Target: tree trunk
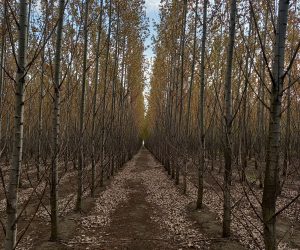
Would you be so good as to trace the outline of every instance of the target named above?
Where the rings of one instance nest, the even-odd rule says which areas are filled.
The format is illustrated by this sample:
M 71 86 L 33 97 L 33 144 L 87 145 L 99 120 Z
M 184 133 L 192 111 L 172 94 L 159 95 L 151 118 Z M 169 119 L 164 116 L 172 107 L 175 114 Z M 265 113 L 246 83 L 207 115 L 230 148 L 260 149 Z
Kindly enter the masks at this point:
M 265 73 L 266 62 L 265 61 L 263 57 L 263 55 L 262 54 L 260 59 L 262 63 L 260 66 L 260 70 L 261 78 L 259 85 L 258 95 L 260 100 L 258 104 L 257 116 L 257 120 L 258 124 L 257 123 L 258 130 L 257 143 L 257 147 L 256 166 L 258 173 L 259 188 L 263 188 L 263 176 L 264 168 L 263 168 L 265 156 L 265 123 L 264 119 L 265 115 L 265 108 L 263 104 L 265 100 L 265 86 L 264 88 L 266 74 Z M 269 10 L 268 8 L 265 14 L 264 25 L 263 39 L 262 44 L 263 42 L 263 47 L 265 47 L 266 41 L 267 30 L 269 14 Z
M 269 126 L 265 174 L 263 195 L 262 208 L 264 227 L 264 236 L 265 248 L 268 250 L 272 250 L 276 249 L 276 219 L 275 215 L 277 198 L 279 189 L 279 160 L 280 146 L 281 124 L 281 112 L 284 78 L 284 63 L 285 51 L 286 35 L 288 16 L 289 4 L 289 0 L 280 0 L 279 4 L 277 24 L 273 58 L 272 77 L 272 86 L 270 103 L 271 105 L 270 111 Z
M 82 208 L 82 203 L 83 181 L 84 159 L 84 126 L 85 104 L 86 86 L 87 64 L 87 57 L 88 35 L 88 16 L 89 0 L 85 0 L 85 8 L 84 29 L 84 46 L 83 59 L 82 80 L 81 100 L 80 107 L 80 118 L 79 123 L 80 129 L 79 133 L 80 137 L 80 142 L 79 148 L 80 146 L 78 157 L 78 185 L 77 194 L 76 207 L 76 211 L 80 212 Z
M 53 119 L 53 154 L 52 158 L 51 179 L 50 205 L 51 207 L 51 232 L 50 241 L 57 241 L 58 235 L 58 189 L 57 185 L 58 177 L 58 155 L 60 150 L 59 147 L 60 125 L 60 98 L 61 76 L 61 71 L 60 67 L 61 63 L 61 50 L 62 44 L 63 24 L 65 0 L 60 0 L 59 5 L 59 18 L 57 27 L 56 48 L 55 59 L 54 63 L 55 67 L 54 72 L 54 82 Z
M 113 176 L 114 174 L 115 162 L 114 155 L 115 145 L 114 147 L 115 139 L 115 133 L 113 132 L 117 129 L 114 127 L 115 123 L 115 119 L 116 115 L 115 116 L 116 109 L 115 111 L 116 95 L 116 89 L 117 79 L 118 69 L 119 63 L 118 65 L 119 59 L 119 39 L 120 13 L 119 6 L 117 3 L 117 21 L 116 19 L 117 25 L 115 35 L 115 45 L 114 64 L 113 73 L 112 86 L 112 90 L 111 111 L 110 128 L 111 132 L 112 144 L 111 164 L 110 175 Z
M 105 157 L 105 151 L 106 137 L 105 139 L 106 134 L 105 127 L 105 123 L 106 99 L 107 91 L 108 75 L 109 57 L 110 53 L 111 37 L 112 16 L 112 0 L 110 0 L 109 3 L 109 17 L 108 26 L 107 43 L 106 54 L 105 65 L 104 82 L 103 99 L 102 103 L 101 126 L 101 175 L 100 186 L 103 186 L 104 178 Z
M 5 64 L 4 61 L 6 49 L 6 20 L 7 8 L 7 4 L 5 0 L 3 8 L 3 17 L 1 25 L 2 25 L 2 31 L 3 31 L 2 35 L 0 53 L 0 145 L 1 147 L 2 137 L 2 117 L 3 113 L 2 110 L 3 98 L 4 80 L 4 68 Z
M 186 31 L 187 13 L 187 0 L 183 0 L 183 18 L 181 35 L 180 44 L 180 50 L 181 56 L 180 54 L 181 62 L 180 60 L 181 65 L 180 74 L 180 102 L 179 111 L 178 132 L 179 142 L 183 139 L 182 126 L 182 119 L 184 107 L 184 92 L 183 94 L 184 86 L 184 70 L 185 50 Z M 183 191 L 185 195 L 187 189 L 186 185 L 187 171 L 186 160 L 183 160 L 183 168 L 184 166 L 183 173 L 183 179 L 184 177 L 183 184 Z M 182 164 L 178 164 L 178 167 L 176 177 L 176 183 L 179 184 L 179 178 L 181 166 L 180 165 Z M 185 145 L 186 147 L 186 143 L 184 143 Z
M 40 89 L 39 104 L 38 123 L 38 139 L 37 158 L 37 178 L 39 181 L 40 177 L 41 157 L 42 133 L 43 125 L 43 103 L 45 95 L 44 94 L 44 88 L 45 82 L 44 84 L 45 66 L 45 48 L 47 40 L 47 35 L 46 37 L 47 32 L 48 18 L 48 6 L 46 6 L 45 23 L 43 44 L 44 46 L 41 52 L 41 78 Z
M 291 129 L 291 88 L 288 88 L 287 91 L 287 112 L 286 119 L 285 136 L 284 155 L 283 168 L 282 175 L 284 179 L 286 179 L 288 171 L 288 166 L 290 162 L 290 147 Z
M 5 241 L 5 249 L 10 250 L 15 249 L 16 245 L 17 229 L 17 224 L 18 192 L 19 175 L 20 173 L 22 161 L 23 141 L 23 132 L 24 110 L 24 94 L 26 71 L 26 61 L 27 39 L 28 13 L 28 4 L 27 0 L 20 0 L 19 5 L 19 14 L 18 37 L 19 42 L 17 60 L 17 72 L 15 100 L 14 132 L 13 149 L 12 162 L 10 170 L 8 187 L 7 194 L 7 207 L 6 211 L 7 215 L 6 234 Z
M 200 154 L 198 174 L 198 184 L 197 205 L 197 209 L 201 209 L 202 208 L 203 200 L 203 178 L 205 163 L 205 136 L 204 132 L 205 120 L 204 114 L 205 108 L 205 50 L 206 46 L 207 16 L 207 10 L 208 0 L 204 0 L 203 18 L 203 22 L 202 26 L 203 30 L 201 46 L 201 60 L 200 65 L 201 63 L 200 70 L 201 70 L 200 77 L 200 92 L 199 113 L 200 119 L 199 119 L 200 141 Z
M 250 52 L 251 51 L 247 50 L 246 56 L 245 74 L 246 72 L 245 80 L 245 84 L 243 101 L 242 108 L 242 125 L 241 146 L 241 162 L 242 166 L 241 177 L 241 181 L 244 182 L 246 181 L 246 171 L 248 164 L 247 158 L 248 152 L 247 123 L 248 109 L 247 111 L 248 95 L 248 90 L 249 80 L 251 73 L 251 66 L 252 66 L 250 62 Z M 252 36 L 252 26 L 251 17 L 250 20 L 248 35 L 248 44 L 250 44 Z
M 223 193 L 224 197 L 223 212 L 223 237 L 229 237 L 231 233 L 230 231 L 231 219 L 231 204 L 230 189 L 232 173 L 232 143 L 231 145 L 232 136 L 231 132 L 233 119 L 232 114 L 232 69 L 234 48 L 235 38 L 235 23 L 236 19 L 237 5 L 236 0 L 231 0 L 230 23 L 229 37 L 227 57 L 227 65 L 225 83 L 225 147 L 224 151 L 225 169 L 224 174 Z
M 101 0 L 100 7 L 100 11 L 99 22 L 97 38 L 96 58 L 95 63 L 95 77 L 94 75 L 95 80 L 94 85 L 93 106 L 92 128 L 92 153 L 91 158 L 92 166 L 92 170 L 91 191 L 91 196 L 94 197 L 95 193 L 96 172 L 95 153 L 96 153 L 95 144 L 95 126 L 96 116 L 97 96 L 99 77 L 99 71 L 100 55 L 101 35 L 102 29 L 103 9 L 103 0 Z

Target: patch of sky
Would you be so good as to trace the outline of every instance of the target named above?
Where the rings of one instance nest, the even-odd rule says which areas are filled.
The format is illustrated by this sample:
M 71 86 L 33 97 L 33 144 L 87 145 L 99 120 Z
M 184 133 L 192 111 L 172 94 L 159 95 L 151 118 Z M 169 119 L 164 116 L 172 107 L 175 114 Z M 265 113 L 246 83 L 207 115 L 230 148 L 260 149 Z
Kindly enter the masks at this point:
M 148 105 L 146 96 L 147 97 L 148 96 L 150 89 L 150 79 L 152 72 L 152 66 L 154 55 L 152 40 L 152 38 L 156 36 L 155 23 L 159 23 L 159 14 L 160 0 L 145 0 L 146 14 L 146 15 L 149 20 L 149 33 L 150 33 L 145 42 L 145 46 L 146 48 L 144 53 L 146 61 L 146 68 L 145 77 L 146 79 L 144 91 L 145 101 L 146 111 L 148 106 Z

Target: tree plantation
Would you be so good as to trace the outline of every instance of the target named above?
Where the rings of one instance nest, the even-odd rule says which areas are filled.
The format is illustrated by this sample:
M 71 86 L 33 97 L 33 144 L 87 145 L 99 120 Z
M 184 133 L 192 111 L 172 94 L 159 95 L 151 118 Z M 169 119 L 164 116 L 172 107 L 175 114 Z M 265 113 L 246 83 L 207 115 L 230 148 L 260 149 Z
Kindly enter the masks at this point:
M 131 249 L 135 250 L 154 249 L 300 249 L 300 34 L 300 0 L 49 0 L 1 0 L 0 9 L 0 233 L 1 249 Z

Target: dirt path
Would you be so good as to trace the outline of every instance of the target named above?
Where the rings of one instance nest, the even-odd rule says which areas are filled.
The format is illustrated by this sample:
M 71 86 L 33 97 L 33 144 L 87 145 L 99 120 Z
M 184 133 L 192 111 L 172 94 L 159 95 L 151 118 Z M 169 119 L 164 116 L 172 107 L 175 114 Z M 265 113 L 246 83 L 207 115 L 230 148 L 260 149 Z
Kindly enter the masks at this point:
M 72 238 L 64 243 L 65 249 L 131 249 L 135 250 L 146 249 L 207 249 L 209 244 L 204 238 L 193 221 L 188 218 L 186 207 L 190 200 L 179 192 L 164 172 L 161 166 L 156 162 L 151 154 L 144 147 L 118 174 L 113 180 L 108 189 L 102 193 L 96 200 L 94 209 L 79 219 L 76 231 Z
M 160 211 L 153 205 L 146 201 L 145 196 L 145 188 L 141 182 L 135 181 L 130 181 L 127 186 L 127 188 L 133 191 L 129 196 L 127 201 L 121 204 L 112 215 L 112 221 L 105 231 L 104 244 L 101 246 L 108 249 L 110 248 L 131 249 L 173 249 L 174 243 L 168 241 L 166 238 L 165 232 L 161 229 L 157 223 L 151 219 Z
M 73 174 L 66 175 L 62 181 L 64 189 L 61 193 L 60 205 L 66 210 L 59 218 L 59 242 L 49 242 L 49 228 L 48 215 L 41 208 L 36 219 L 32 224 L 29 231 L 16 250 L 26 250 L 30 249 L 47 250 L 80 249 L 128 249 L 132 250 L 157 249 L 189 249 L 234 250 L 258 249 L 241 227 L 240 223 L 234 218 L 232 225 L 233 231 L 233 236 L 230 240 L 221 238 L 222 226 L 221 222 L 222 204 L 221 197 L 205 186 L 205 207 L 201 210 L 195 210 L 195 202 L 197 194 L 197 190 L 192 182 L 188 181 L 188 195 L 183 195 L 179 186 L 175 185 L 173 180 L 169 177 L 163 167 L 152 155 L 148 150 L 143 147 L 135 157 L 123 166 L 113 178 L 105 181 L 105 187 L 97 189 L 96 198 L 85 197 L 83 201 L 83 212 L 79 214 L 73 211 L 75 195 L 68 203 L 68 197 L 75 186 Z M 299 238 L 298 227 L 294 231 L 292 246 L 298 246 Z M 281 249 L 289 249 L 283 241 Z M 243 214 L 250 210 L 243 209 Z M 240 214 L 235 211 L 235 216 Z M 291 225 L 285 225 L 288 229 Z M 63 205 L 67 202 L 68 206 Z

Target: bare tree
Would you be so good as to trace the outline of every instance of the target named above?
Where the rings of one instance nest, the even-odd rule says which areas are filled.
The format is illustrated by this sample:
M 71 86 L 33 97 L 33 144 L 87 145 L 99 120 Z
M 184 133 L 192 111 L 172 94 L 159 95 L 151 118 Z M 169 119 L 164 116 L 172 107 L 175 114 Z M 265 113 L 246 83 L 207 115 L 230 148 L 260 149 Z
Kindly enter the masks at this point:
M 3 8 L 3 17 L 1 21 L 2 31 L 3 32 L 2 35 L 0 51 L 0 142 L 1 144 L 2 134 L 2 106 L 3 98 L 4 80 L 4 61 L 6 49 L 6 24 L 7 4 L 5 0 Z
M 198 174 L 198 188 L 197 207 L 198 209 L 202 208 L 203 198 L 203 175 L 205 164 L 205 128 L 205 116 L 204 118 L 205 110 L 205 58 L 206 44 L 207 22 L 207 12 L 208 0 L 204 0 L 203 13 L 202 33 L 201 52 L 200 72 L 201 76 L 200 83 L 200 92 L 199 111 L 199 115 L 200 143 L 200 154 Z
M 53 149 L 51 173 L 51 189 L 50 194 L 51 216 L 51 233 L 50 240 L 56 241 L 58 237 L 58 187 L 58 155 L 60 150 L 59 146 L 60 128 L 60 110 L 61 102 L 60 98 L 61 78 L 61 62 L 62 44 L 63 28 L 64 14 L 65 4 L 65 0 L 60 0 L 58 9 L 59 13 L 58 18 L 59 18 L 57 27 L 56 44 L 56 48 L 54 65 L 54 85 L 53 108 L 53 143 Z
M 83 143 L 84 137 L 84 121 L 85 111 L 86 87 L 87 65 L 87 57 L 88 35 L 88 16 L 89 4 L 89 0 L 85 0 L 85 9 L 84 26 L 84 30 L 83 34 L 84 38 L 83 64 L 82 75 L 82 88 L 81 92 L 80 113 L 80 121 L 79 119 L 80 132 L 79 130 L 80 136 L 78 158 L 78 187 L 77 194 L 76 211 L 81 211 L 82 207 L 82 193 L 83 183 L 82 183 L 84 164 L 84 141 Z
M 101 0 L 100 7 L 100 11 L 98 28 L 97 37 L 96 57 L 95 64 L 95 74 L 94 78 L 95 78 L 94 86 L 93 103 L 93 107 L 92 128 L 92 150 L 91 154 L 92 168 L 92 175 L 91 192 L 91 196 L 93 197 L 95 193 L 96 172 L 95 154 L 96 152 L 95 143 L 95 130 L 97 110 L 96 111 L 97 105 L 97 95 L 99 79 L 100 48 L 101 43 L 101 39 L 103 12 L 103 0 Z
M 233 120 L 232 109 L 232 69 L 234 48 L 235 38 L 235 29 L 236 21 L 237 5 L 236 0 L 231 0 L 230 9 L 230 18 L 229 37 L 227 55 L 227 62 L 225 80 L 225 142 L 224 155 L 225 165 L 223 189 L 224 200 L 223 207 L 223 237 L 229 237 L 231 233 L 230 231 L 231 217 L 231 204 L 230 189 L 232 174 L 232 137 L 232 124 Z
M 12 162 L 10 169 L 10 175 L 7 196 L 7 221 L 6 228 L 5 249 L 10 250 L 15 249 L 17 233 L 17 220 L 18 198 L 18 192 L 19 176 L 22 162 L 23 140 L 23 131 L 24 109 L 24 93 L 26 73 L 26 57 L 27 43 L 28 9 L 28 0 L 20 0 L 19 7 L 18 37 L 19 45 L 18 44 L 17 66 L 15 100 L 14 134 Z
M 279 0 L 278 16 L 275 37 L 275 42 L 273 50 L 272 84 L 270 100 L 271 105 L 270 110 L 269 126 L 266 161 L 266 166 L 264 184 L 262 208 L 264 227 L 264 239 L 266 250 L 272 250 L 276 249 L 276 201 L 280 187 L 279 178 L 279 154 L 280 146 L 281 124 L 281 112 L 284 78 L 285 74 L 284 73 L 285 47 L 289 5 L 289 0 Z

